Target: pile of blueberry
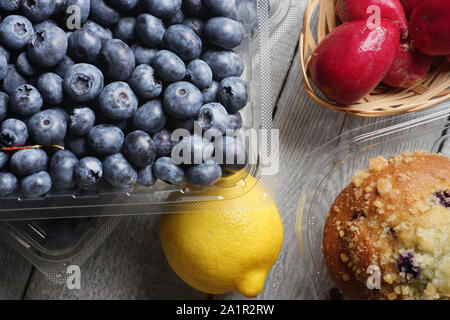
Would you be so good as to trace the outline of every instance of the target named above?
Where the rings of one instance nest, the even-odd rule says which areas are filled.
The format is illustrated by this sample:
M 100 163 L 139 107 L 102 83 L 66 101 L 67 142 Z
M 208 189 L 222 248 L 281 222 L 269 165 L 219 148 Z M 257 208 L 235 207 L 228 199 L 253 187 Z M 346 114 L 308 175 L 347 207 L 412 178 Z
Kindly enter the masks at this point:
M 176 185 L 186 183 L 199 187 L 215 184 L 221 176 L 241 170 L 246 165 L 247 157 L 244 146 L 236 134 L 243 125 L 239 111 L 245 107 L 248 99 L 246 83 L 240 78 L 244 68 L 239 55 L 233 51 L 243 40 L 244 28 L 237 20 L 236 0 L 0 0 L 0 196 L 16 194 L 26 197 L 40 197 L 52 190 L 95 190 L 106 184 L 115 188 L 129 188 L 136 184 L 151 186 L 158 179 Z M 178 163 L 174 161 L 172 152 L 177 145 L 193 154 L 182 157 L 197 161 Z M 192 134 L 174 142 L 172 138 L 173 131 L 182 128 Z M 216 138 L 207 140 L 204 134 L 194 134 L 194 124 L 203 133 L 213 129 Z M 218 162 L 216 154 L 220 154 L 222 160 Z

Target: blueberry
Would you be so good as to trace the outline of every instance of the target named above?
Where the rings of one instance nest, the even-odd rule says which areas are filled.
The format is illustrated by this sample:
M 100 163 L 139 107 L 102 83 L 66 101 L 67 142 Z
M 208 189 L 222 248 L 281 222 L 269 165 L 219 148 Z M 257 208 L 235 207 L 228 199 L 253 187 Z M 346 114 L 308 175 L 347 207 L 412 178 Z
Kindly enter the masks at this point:
M 58 75 L 54 73 L 43 73 L 38 79 L 37 83 L 37 87 L 43 98 L 46 104 L 51 105 L 55 105 L 59 104 L 63 102 L 64 95 L 63 86 L 63 79 Z
M 164 109 L 166 113 L 174 117 L 182 119 L 194 118 L 198 116 L 198 113 L 203 103 L 203 98 L 201 93 L 199 89 L 192 84 L 188 82 L 181 81 L 172 84 L 168 86 L 164 93 Z
M 9 153 L 1 151 L 0 152 L 0 169 L 2 169 L 8 162 L 10 158 Z
M 28 123 L 28 128 L 30 135 L 37 144 L 48 145 L 58 144 L 65 139 L 67 131 L 67 120 L 63 117 L 59 111 L 52 109 L 48 109 L 35 114 L 31 117 Z
M 4 121 L 7 118 L 8 114 L 8 106 L 9 96 L 5 93 L 0 91 L 0 122 Z
M 179 9 L 176 14 L 170 17 L 165 19 L 164 22 L 167 26 L 170 26 L 178 24 L 182 24 L 185 18 L 183 10 Z
M 87 29 L 82 29 L 74 31 L 70 36 L 68 44 L 69 48 L 68 52 L 73 59 L 77 61 L 88 62 L 94 62 L 97 58 L 100 52 L 102 45 L 100 38 L 96 35 L 91 30 Z
M 88 20 L 83 26 L 83 29 L 88 29 L 92 31 L 95 35 L 101 39 L 102 45 L 106 43 L 109 40 L 113 38 L 113 35 L 111 31 L 112 30 L 106 29 L 102 26 L 92 21 Z
M 194 18 L 190 17 L 192 18 L 187 18 L 181 23 L 184 25 L 190 28 L 200 37 L 203 35 L 203 32 L 205 24 L 201 19 L 197 18 Z
M 178 159 L 174 159 L 175 163 L 180 163 L 186 165 L 196 164 L 200 164 L 212 158 L 214 151 L 214 146 L 211 141 L 197 134 L 193 134 L 185 137 L 179 142 L 175 145 L 172 153 L 177 157 L 181 157 Z
M 77 157 L 73 153 L 68 150 L 58 150 L 52 157 L 50 163 L 50 173 L 52 178 L 53 184 L 57 189 L 64 190 L 68 190 L 73 188 L 76 184 L 74 173 L 74 169 L 78 161 Z
M 69 127 L 70 131 L 73 135 L 80 136 L 87 135 L 92 128 L 94 127 L 96 119 L 95 114 L 90 108 L 86 107 L 79 107 L 81 108 L 76 108 L 71 112 L 70 117 Z
M 137 5 L 139 1 L 140 0 L 116 0 L 111 3 L 112 4 L 121 10 L 128 11 L 134 9 Z
M 231 76 L 241 76 L 244 70 L 244 66 L 238 54 L 232 51 L 220 50 L 211 50 L 204 53 L 202 58 L 211 68 L 213 72 L 213 78 L 218 81 Z
M 95 99 L 99 96 L 103 89 L 104 79 L 102 72 L 96 67 L 92 65 L 83 63 L 81 64 L 75 64 L 68 69 L 64 77 L 63 86 L 65 91 L 71 99 L 77 102 L 84 102 Z
M 402 275 L 406 280 L 410 280 L 418 278 L 421 272 L 421 270 L 419 265 L 416 260 L 415 262 L 414 253 L 411 251 L 403 251 L 405 252 L 401 252 L 399 257 L 398 258 L 396 263 L 397 269 Z
M 215 148 L 215 154 L 214 156 L 217 163 L 221 164 L 224 172 L 233 173 L 242 170 L 246 166 L 248 159 L 247 153 L 245 148 L 240 138 L 231 136 L 224 136 L 219 138 L 214 142 Z
M 171 132 L 166 129 L 161 129 L 163 130 L 158 131 L 153 134 L 152 139 L 155 145 L 156 151 L 156 156 L 159 157 L 166 156 L 170 156 L 172 151 L 173 143 L 171 139 L 172 134 L 171 133 Z
M 24 196 L 29 198 L 34 197 L 39 197 L 44 195 L 50 191 L 52 187 L 52 181 L 50 175 L 44 171 L 40 171 L 40 172 L 30 175 L 24 178 L 20 183 L 20 188 Z
M 26 47 L 32 36 L 34 32 L 32 24 L 28 19 L 22 16 L 16 15 L 10 15 L 5 18 L 0 24 L 0 42 L 8 48 L 12 50 L 20 50 Z
M 63 5 L 64 15 L 68 18 L 76 12 L 69 10 L 69 12 L 66 11 L 72 6 L 76 6 L 79 8 L 80 12 L 80 22 L 84 24 L 87 20 L 89 16 L 90 12 L 90 6 L 92 1 L 97 1 L 95 0 L 64 0 L 64 7 Z
M 11 12 L 13 12 L 19 9 L 21 4 L 21 0 L 0 0 L 0 11 Z
M 192 185 L 196 187 L 204 187 L 208 186 L 213 185 L 220 179 L 222 175 L 222 171 L 221 166 L 216 163 L 212 160 L 205 161 L 205 163 L 193 166 L 187 171 L 186 178 L 187 182 Z
M 191 15 L 198 16 L 203 16 L 206 12 L 207 11 L 203 0 L 183 0 L 183 7 L 185 11 Z
M 185 173 L 181 166 L 176 165 L 173 160 L 169 157 L 161 157 L 155 161 L 155 163 L 153 166 L 153 172 L 156 177 L 161 180 L 167 183 L 175 185 L 179 185 L 184 183 L 185 179 Z
M 115 9 L 111 7 L 107 1 L 103 0 L 90 0 L 90 17 L 95 21 L 102 25 L 107 27 L 112 26 L 118 23 L 121 17 L 121 16 Z
M 438 199 L 440 204 L 445 207 L 448 208 L 450 208 L 450 190 L 440 190 L 435 193 L 435 195 Z
M 174 53 L 170 51 L 165 50 L 161 50 L 156 53 L 151 64 L 161 79 L 169 83 L 183 80 L 186 74 L 186 67 L 183 61 Z
M 221 0 L 204 0 L 204 2 L 208 7 L 209 9 L 218 15 L 225 16 L 233 15 L 236 10 L 236 1 L 234 0 L 225 0 L 227 1 Z
M 148 46 L 156 48 L 160 46 L 164 38 L 165 27 L 162 21 L 153 15 L 144 13 L 145 14 L 141 14 L 137 17 L 136 28 L 136 32 L 143 43 Z
M 46 26 L 39 31 L 33 34 L 28 44 L 27 54 L 30 60 L 39 66 L 49 68 L 58 64 L 66 55 L 68 46 L 68 38 L 66 33 L 60 28 L 56 26 Z
M 152 14 L 160 18 L 169 18 L 175 15 L 181 8 L 182 4 L 182 0 L 142 0 L 144 5 L 145 9 Z
M 3 81 L 3 89 L 6 93 L 10 95 L 14 94 L 15 89 L 20 86 L 27 83 L 26 79 L 16 70 L 15 66 L 10 64 L 8 67 L 6 76 Z
M 227 110 L 219 103 L 210 103 L 203 106 L 202 107 L 199 112 L 198 121 L 203 131 L 212 130 L 218 130 L 220 133 L 225 134 L 230 125 L 230 119 Z
M 0 126 L 0 140 L 3 146 L 12 147 L 20 147 L 24 146 L 28 138 L 28 132 L 26 124 L 19 120 L 15 119 L 6 119 Z
M 151 134 L 162 129 L 166 123 L 166 117 L 163 111 L 162 104 L 160 100 L 151 100 L 142 106 L 138 108 L 133 118 L 133 122 L 135 127 L 148 133 Z
M 207 21 L 204 30 L 205 37 L 210 43 L 225 49 L 232 49 L 240 45 L 243 39 L 244 35 L 244 30 L 242 24 L 234 20 L 224 17 L 216 17 Z
M 70 57 L 66 55 L 53 69 L 53 72 L 60 76 L 62 78 L 64 78 L 66 73 L 75 63 Z
M 136 96 L 130 87 L 127 82 L 113 82 L 105 87 L 100 95 L 99 100 L 99 107 L 102 113 L 109 118 L 115 120 L 123 120 L 128 119 L 132 117 L 136 111 L 138 106 L 138 100 Z
M 0 45 L 0 55 L 3 55 L 6 59 L 6 60 L 9 64 L 10 58 L 10 53 L 7 49 Z
M 97 185 L 103 177 L 103 167 L 101 161 L 94 157 L 86 157 L 77 162 L 75 166 L 74 171 L 75 180 L 80 188 L 84 190 L 92 190 L 96 189 Z
M 21 8 L 23 12 L 27 18 L 34 22 L 40 22 L 45 20 L 49 18 L 55 12 L 56 6 L 55 0 L 23 0 Z
M 103 162 L 103 166 L 105 175 L 105 179 L 113 186 L 119 188 L 130 188 L 136 183 L 137 179 L 137 173 L 136 171 L 121 153 L 116 153 L 105 158 Z
M 248 101 L 247 85 L 243 79 L 238 77 L 229 77 L 224 79 L 223 79 L 220 85 L 218 93 L 219 102 L 231 113 L 233 113 L 238 111 L 245 107 Z
M 238 112 L 230 114 L 229 115 L 229 124 L 228 129 L 234 131 L 232 132 L 237 132 L 242 128 L 243 122 L 241 114 Z
M 196 87 L 200 89 L 204 89 L 209 88 L 212 84 L 213 78 L 212 71 L 208 64 L 202 60 L 197 59 L 190 62 L 187 67 L 187 72 L 186 76 L 188 81 L 192 82 Z
M 87 155 L 92 153 L 85 136 L 81 136 L 77 137 L 76 136 L 72 136 L 67 138 L 66 137 L 65 143 L 66 149 L 67 149 L 73 152 L 78 158 L 82 158 L 87 156 Z
M 149 165 L 149 166 L 142 168 L 137 171 L 137 183 L 142 186 L 149 187 L 155 184 L 156 180 L 156 178 L 153 172 L 153 165 Z M 0 180 L 1 182 L 1 177 Z
M 38 68 L 30 62 L 28 58 L 27 59 L 27 54 L 26 52 L 22 52 L 17 58 L 16 65 L 18 71 L 23 75 L 27 77 L 33 77 L 37 75 L 38 73 Z
M 43 99 L 39 91 L 34 87 L 30 85 L 26 84 L 25 85 L 19 86 L 10 97 L 10 110 L 15 114 L 19 115 L 23 117 L 28 117 L 40 111 L 43 105 Z
M 129 80 L 129 83 L 133 89 L 140 98 L 147 99 L 152 99 L 156 98 L 160 96 L 162 92 L 162 84 L 160 80 L 155 77 L 155 73 L 154 69 L 150 66 L 146 64 L 141 64 L 134 70 Z
M 104 66 L 105 75 L 109 77 L 112 80 L 120 81 L 124 81 L 128 79 L 133 71 L 135 67 L 135 59 L 133 53 L 126 43 L 121 40 L 117 39 L 107 40 L 101 51 L 100 56 Z
M 132 44 L 131 49 L 135 57 L 136 65 L 145 64 L 146 64 L 150 65 L 152 62 L 155 55 L 158 51 L 157 49 L 147 48 L 141 46 L 137 44 Z
M 15 173 L 19 175 L 28 175 L 39 172 L 39 171 L 46 170 L 48 158 L 46 153 L 41 149 L 26 149 L 15 152 L 11 157 L 10 164 L 11 170 Z
M 51 20 L 44 20 L 44 21 L 37 23 L 36 23 L 33 25 L 34 31 L 35 32 L 41 31 L 43 28 L 50 26 L 57 26 L 57 23 Z
M 88 138 L 88 142 L 90 146 L 93 150 L 99 154 L 104 155 L 114 154 L 115 153 L 120 152 L 124 141 L 124 135 L 122 131 L 117 127 L 112 125 L 102 124 L 94 127 L 89 131 Z
M 0 172 L 0 196 L 6 196 L 11 194 L 17 189 L 18 185 L 18 181 L 16 177 L 11 173 L 7 172 Z
M 132 164 L 137 167 L 143 168 L 154 163 L 156 156 L 156 150 L 155 145 L 153 141 L 149 135 L 146 132 L 139 130 L 131 132 L 127 135 L 124 141 L 123 148 L 123 153 Z
M 220 84 L 219 82 L 215 81 L 213 81 L 210 87 L 207 88 L 202 90 L 203 102 L 203 103 L 207 104 L 205 103 L 217 102 L 218 100 L 218 92 Z
M 134 34 L 136 22 L 136 18 L 132 17 L 123 17 L 115 27 L 114 32 L 114 36 L 119 39 L 127 43 L 134 39 Z
M 176 54 L 185 61 L 191 61 L 200 57 L 202 50 L 202 41 L 192 29 L 182 24 L 179 24 L 168 27 L 164 36 L 164 41 L 166 48 Z

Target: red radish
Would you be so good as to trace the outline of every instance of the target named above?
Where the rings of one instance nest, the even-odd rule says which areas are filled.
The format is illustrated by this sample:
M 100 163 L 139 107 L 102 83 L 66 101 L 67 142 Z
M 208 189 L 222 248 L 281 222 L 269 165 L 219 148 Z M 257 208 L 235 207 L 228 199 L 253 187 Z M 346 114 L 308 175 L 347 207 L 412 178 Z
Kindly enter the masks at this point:
M 399 30 L 395 22 L 387 19 L 381 19 L 380 26 L 372 30 L 367 27 L 365 19 L 344 23 L 328 34 L 314 51 L 309 66 L 310 75 L 317 86 L 325 95 L 329 99 L 342 104 L 350 104 L 360 100 L 380 83 L 385 76 L 392 63 L 399 44 Z
M 401 42 L 393 62 L 386 76 L 382 81 L 386 84 L 393 87 L 406 88 L 410 87 L 425 76 L 428 72 L 431 66 L 431 57 L 427 56 L 418 51 L 413 51 L 407 42 Z
M 426 1 L 422 1 L 412 12 L 410 23 L 410 38 L 412 47 L 419 50 L 424 53 L 433 56 L 450 54 L 450 0 L 428 0 Z
M 427 1 L 425 0 L 401 0 L 407 17 L 408 18 L 410 17 L 413 10 L 417 5 L 423 1 Z
M 370 6 L 379 6 L 381 18 L 389 19 L 394 21 L 398 24 L 402 38 L 406 39 L 408 35 L 408 22 L 402 5 L 399 0 L 338 0 L 336 7 L 336 12 L 342 22 L 346 22 L 356 20 L 367 20 L 370 24 L 369 18 L 375 13 L 368 10 Z

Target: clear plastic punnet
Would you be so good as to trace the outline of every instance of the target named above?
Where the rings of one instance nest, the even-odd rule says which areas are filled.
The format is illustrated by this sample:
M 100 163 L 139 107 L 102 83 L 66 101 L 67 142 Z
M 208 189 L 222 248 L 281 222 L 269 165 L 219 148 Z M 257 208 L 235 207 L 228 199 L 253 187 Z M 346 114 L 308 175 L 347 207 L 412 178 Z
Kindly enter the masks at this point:
M 309 272 L 310 285 L 316 299 L 343 298 L 328 275 L 322 252 L 323 229 L 331 206 L 337 196 L 351 181 L 353 175 L 359 170 L 368 168 L 369 159 L 382 156 L 387 159 L 399 154 L 406 150 L 413 152 L 419 150 L 450 156 L 450 102 L 446 102 L 433 109 L 433 113 L 427 112 L 420 112 L 413 115 L 398 116 L 347 132 L 309 154 L 306 161 L 302 166 L 305 176 L 299 184 L 303 188 L 298 211 L 296 229 L 299 249 L 305 265 L 305 269 Z
M 136 185 L 128 190 L 118 190 L 106 185 L 100 187 L 98 192 L 87 192 L 80 190 L 60 192 L 52 189 L 45 197 L 33 199 L 22 198 L 19 193 L 11 196 L 0 198 L 0 220 L 6 221 L 13 220 L 128 215 L 180 212 L 188 203 L 190 210 L 204 211 L 214 207 L 218 201 L 229 201 L 233 207 L 233 198 L 237 197 L 238 192 L 225 192 L 223 196 L 219 191 L 224 188 L 238 191 L 245 183 L 245 176 L 237 174 L 235 180 L 227 179 L 226 185 L 209 187 L 214 191 L 211 196 L 205 193 L 206 189 L 192 189 L 187 185 L 173 186 L 159 180 L 153 187 L 143 187 Z M 238 10 L 238 20 L 243 23 L 245 32 L 244 40 L 237 50 L 245 65 L 243 77 L 247 83 L 249 94 L 249 103 L 241 112 L 244 123 L 240 133 L 249 154 L 249 163 L 243 171 L 256 177 L 265 187 L 267 197 L 273 197 L 274 177 L 278 156 L 270 154 L 274 145 L 271 133 L 272 124 L 271 67 L 270 35 L 282 21 L 288 10 L 290 1 L 270 0 L 237 0 Z

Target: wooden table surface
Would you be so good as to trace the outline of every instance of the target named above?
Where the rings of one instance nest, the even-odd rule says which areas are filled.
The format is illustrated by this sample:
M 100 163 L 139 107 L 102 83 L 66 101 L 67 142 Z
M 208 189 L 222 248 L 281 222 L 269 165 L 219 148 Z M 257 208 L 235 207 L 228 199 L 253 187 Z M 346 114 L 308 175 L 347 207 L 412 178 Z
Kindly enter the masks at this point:
M 379 119 L 366 119 L 349 116 L 323 108 L 310 99 L 303 89 L 301 83 L 302 77 L 298 61 L 298 41 L 304 4 L 305 0 L 292 0 L 290 12 L 286 22 L 277 31 L 279 39 L 273 41 L 274 51 L 272 62 L 274 109 L 274 126 L 280 130 L 280 169 L 277 188 L 278 195 L 277 202 L 283 221 L 285 232 L 283 248 L 279 258 L 267 278 L 264 291 L 257 299 L 312 299 L 312 293 L 308 285 L 307 276 L 297 246 L 295 227 L 296 214 L 300 193 L 298 182 L 302 174 L 301 164 L 308 152 L 332 139 L 344 131 L 379 121 Z M 240 295 L 234 293 L 221 296 L 208 295 L 195 290 L 182 282 L 169 267 L 163 255 L 159 240 L 159 216 L 126 217 L 107 240 L 82 267 L 82 277 L 81 290 L 69 290 L 64 286 L 54 285 L 21 256 L 5 244 L 0 243 L 0 299 L 243 299 Z

